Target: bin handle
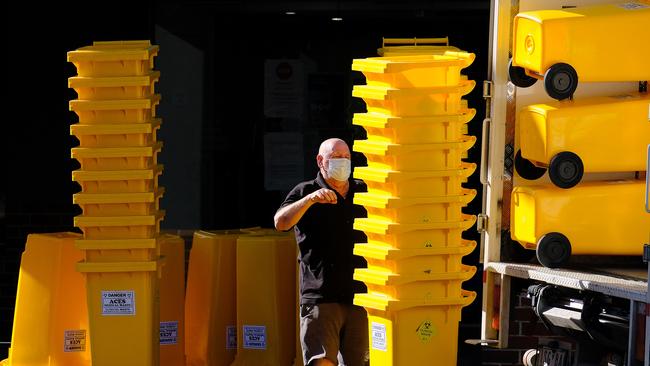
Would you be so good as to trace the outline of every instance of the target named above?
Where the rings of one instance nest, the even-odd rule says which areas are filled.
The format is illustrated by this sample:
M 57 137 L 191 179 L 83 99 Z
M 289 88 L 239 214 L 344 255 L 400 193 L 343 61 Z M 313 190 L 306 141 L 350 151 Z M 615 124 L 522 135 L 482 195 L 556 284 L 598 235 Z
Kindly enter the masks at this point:
M 650 145 L 648 145 L 648 157 L 646 160 L 645 181 L 645 211 L 650 214 L 650 203 L 648 197 L 649 194 L 650 196 Z
M 439 45 L 449 46 L 449 42 L 448 37 L 434 38 L 420 38 L 415 37 L 411 38 L 382 38 L 382 47 L 386 47 L 388 45 L 412 45 L 416 46 L 425 44 L 434 45 L 438 44 Z

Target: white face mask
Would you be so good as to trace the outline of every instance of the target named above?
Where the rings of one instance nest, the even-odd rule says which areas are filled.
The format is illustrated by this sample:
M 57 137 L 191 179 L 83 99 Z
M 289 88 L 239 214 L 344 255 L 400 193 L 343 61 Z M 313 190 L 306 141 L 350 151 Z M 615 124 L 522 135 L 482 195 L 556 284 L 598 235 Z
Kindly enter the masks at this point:
M 336 159 L 329 159 L 327 172 L 328 176 L 338 181 L 347 181 L 351 173 L 351 163 L 350 159 L 342 158 Z

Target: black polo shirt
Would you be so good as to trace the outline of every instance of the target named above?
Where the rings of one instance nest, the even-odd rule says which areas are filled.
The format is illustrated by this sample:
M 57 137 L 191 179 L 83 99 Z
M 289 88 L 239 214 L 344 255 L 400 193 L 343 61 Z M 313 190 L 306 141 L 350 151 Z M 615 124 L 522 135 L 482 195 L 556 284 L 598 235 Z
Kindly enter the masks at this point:
M 337 204 L 318 203 L 312 204 L 294 227 L 297 242 L 300 249 L 299 261 L 301 278 L 301 304 L 308 304 L 334 302 L 352 304 L 354 293 L 367 292 L 366 286 L 361 282 L 353 280 L 353 268 L 364 268 L 368 265 L 363 257 L 353 255 L 353 244 L 366 242 L 367 238 L 364 233 L 353 229 L 353 219 L 367 216 L 367 212 L 362 206 L 353 204 L 353 196 L 355 192 L 367 192 L 365 182 L 349 178 L 350 187 L 345 199 L 328 185 L 319 171 L 316 179 L 300 183 L 290 192 L 280 207 L 286 206 L 322 188 L 332 189 L 337 195 Z

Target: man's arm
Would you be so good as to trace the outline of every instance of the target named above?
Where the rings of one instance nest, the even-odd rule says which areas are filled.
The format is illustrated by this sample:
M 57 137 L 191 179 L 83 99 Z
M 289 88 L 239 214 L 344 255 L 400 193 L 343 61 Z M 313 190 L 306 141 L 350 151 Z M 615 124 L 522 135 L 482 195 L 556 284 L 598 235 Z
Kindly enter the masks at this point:
M 322 188 L 309 194 L 301 199 L 279 209 L 274 216 L 274 220 L 275 228 L 280 231 L 284 231 L 288 230 L 298 223 L 309 207 L 316 203 L 324 203 L 337 204 L 337 197 L 335 192 L 329 189 Z

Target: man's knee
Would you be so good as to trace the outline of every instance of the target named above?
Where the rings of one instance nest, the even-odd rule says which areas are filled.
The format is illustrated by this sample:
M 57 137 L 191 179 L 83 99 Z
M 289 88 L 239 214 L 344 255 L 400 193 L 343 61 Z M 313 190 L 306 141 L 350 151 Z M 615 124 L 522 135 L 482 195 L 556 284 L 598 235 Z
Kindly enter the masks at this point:
M 336 366 L 336 364 L 330 360 L 325 358 L 321 358 L 321 359 L 314 360 L 310 365 L 311 366 Z

